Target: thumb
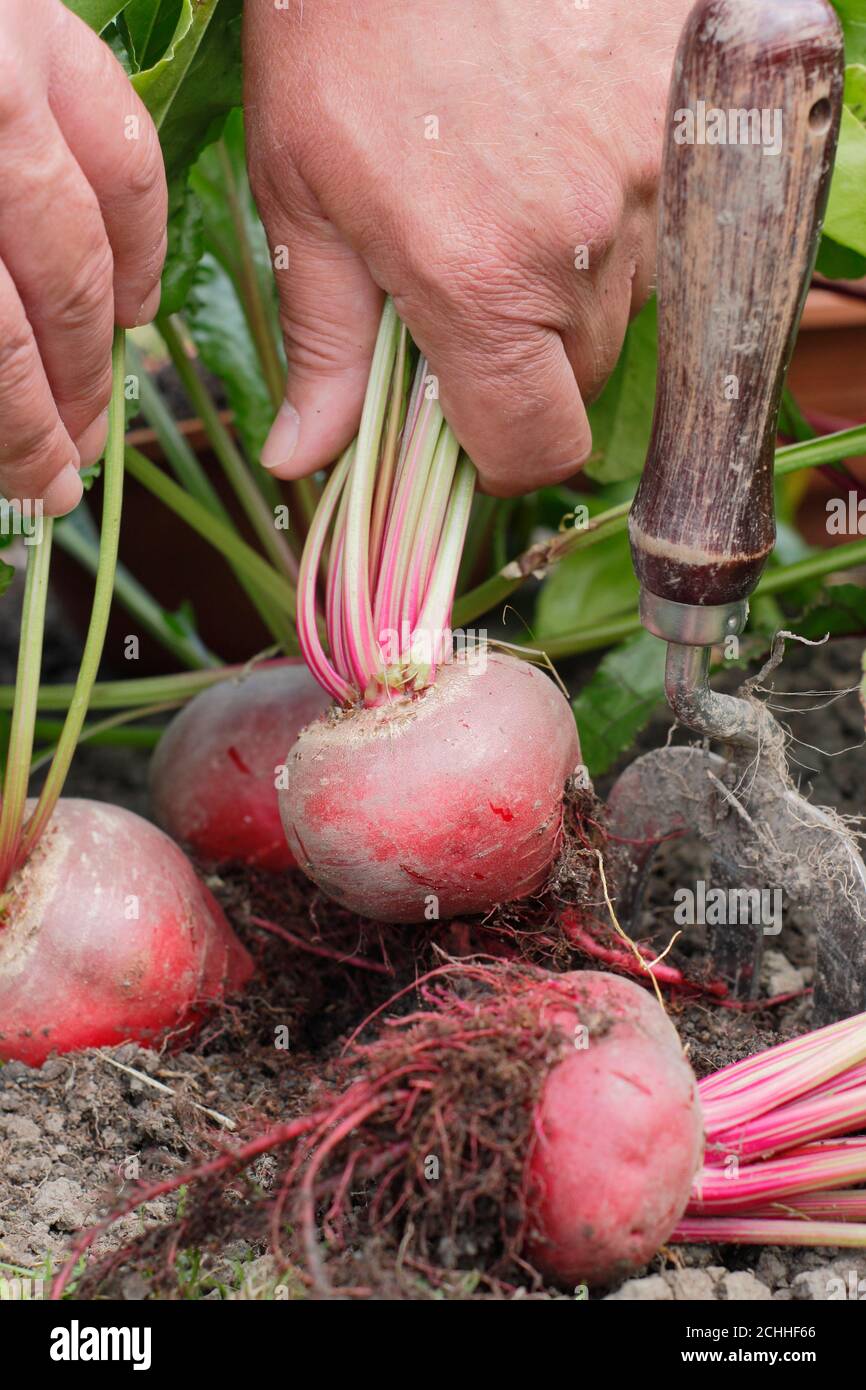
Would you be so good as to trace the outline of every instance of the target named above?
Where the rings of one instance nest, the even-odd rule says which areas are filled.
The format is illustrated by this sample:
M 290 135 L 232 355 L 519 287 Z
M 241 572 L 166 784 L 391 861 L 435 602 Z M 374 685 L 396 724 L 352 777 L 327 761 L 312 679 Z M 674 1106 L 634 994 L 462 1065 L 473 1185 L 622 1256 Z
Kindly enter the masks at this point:
M 281 200 L 281 206 L 262 211 L 275 266 L 281 323 L 288 366 L 286 394 L 261 453 L 261 463 L 280 478 L 299 478 L 331 463 L 353 439 L 358 427 L 384 298 L 360 256 L 344 242 L 332 224 L 315 209 L 297 202 L 288 209 Z

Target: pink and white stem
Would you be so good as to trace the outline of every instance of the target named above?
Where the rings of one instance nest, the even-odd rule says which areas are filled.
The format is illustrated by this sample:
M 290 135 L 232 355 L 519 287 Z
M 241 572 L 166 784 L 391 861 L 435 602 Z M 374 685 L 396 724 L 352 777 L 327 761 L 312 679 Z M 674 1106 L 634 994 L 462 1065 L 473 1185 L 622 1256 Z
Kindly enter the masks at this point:
M 307 664 L 319 683 L 342 705 L 375 704 L 420 692 L 435 679 L 436 668 L 451 656 L 451 617 L 456 583 L 475 487 L 475 469 L 460 448 L 439 407 L 435 382 L 422 355 L 409 382 L 410 342 L 389 298 L 382 314 L 358 436 L 332 470 L 307 537 L 298 580 L 297 619 L 300 645 Z
M 707 1140 L 704 1166 L 696 1177 L 686 1214 L 674 1233 L 673 1241 L 791 1245 L 866 1246 L 866 1014 L 861 1014 L 781 1045 L 719 1071 L 699 1083 Z

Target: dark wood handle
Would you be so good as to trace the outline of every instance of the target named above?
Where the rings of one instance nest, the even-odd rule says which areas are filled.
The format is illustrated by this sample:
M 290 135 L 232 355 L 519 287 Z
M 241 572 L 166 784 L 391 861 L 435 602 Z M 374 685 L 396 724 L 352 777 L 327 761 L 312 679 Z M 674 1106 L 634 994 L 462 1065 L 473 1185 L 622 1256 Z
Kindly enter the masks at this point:
M 843 47 L 839 23 L 827 0 L 700 0 L 689 16 L 676 54 L 667 113 L 660 206 L 658 260 L 659 370 L 652 435 L 645 469 L 629 518 L 635 572 L 646 589 L 663 598 L 694 605 L 735 603 L 753 590 L 774 541 L 772 471 L 776 424 L 783 381 L 817 246 L 838 131 L 843 77 Z

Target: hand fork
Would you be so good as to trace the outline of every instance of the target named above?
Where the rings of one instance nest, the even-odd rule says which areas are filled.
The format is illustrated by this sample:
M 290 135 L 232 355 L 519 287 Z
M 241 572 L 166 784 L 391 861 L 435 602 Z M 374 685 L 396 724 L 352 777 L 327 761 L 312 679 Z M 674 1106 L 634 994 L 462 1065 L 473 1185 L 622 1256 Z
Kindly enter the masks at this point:
M 640 587 L 642 625 L 667 643 L 666 695 L 678 722 L 704 737 L 704 746 L 659 749 L 635 761 L 617 780 L 609 801 L 611 835 L 629 848 L 619 887 L 619 913 L 635 917 L 649 864 L 662 839 L 693 831 L 713 848 L 712 879 L 740 908 L 760 902 L 755 893 L 783 888 L 789 902 L 809 911 L 817 932 L 815 1013 L 821 1024 L 866 1010 L 866 867 L 841 820 L 811 805 L 792 785 L 785 760 L 783 731 L 760 701 L 713 692 L 708 679 L 711 649 L 742 633 L 752 592 L 774 543 L 773 457 L 782 387 L 815 257 L 839 125 L 843 76 L 843 45 L 838 21 L 827 0 L 700 0 L 688 20 L 676 54 L 665 126 L 658 243 L 659 367 L 652 434 L 646 465 L 628 520 L 632 555 Z M 765 933 L 776 934 L 777 921 L 731 922 L 731 911 L 710 935 L 715 967 L 738 998 L 756 995 Z M 724 747 L 716 754 L 705 745 L 710 738 Z

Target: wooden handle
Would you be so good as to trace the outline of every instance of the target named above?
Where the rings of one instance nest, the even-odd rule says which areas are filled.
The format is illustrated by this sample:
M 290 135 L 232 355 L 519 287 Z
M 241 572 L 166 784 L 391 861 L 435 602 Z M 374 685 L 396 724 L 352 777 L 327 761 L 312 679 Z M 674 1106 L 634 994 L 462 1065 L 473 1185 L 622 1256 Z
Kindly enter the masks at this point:
M 660 597 L 691 605 L 724 604 L 740 600 L 753 590 L 774 541 L 772 472 L 776 425 L 783 381 L 816 250 L 838 132 L 843 78 L 843 47 L 839 23 L 827 0 L 700 0 L 689 16 L 676 54 L 667 114 L 660 206 L 658 259 L 659 369 L 652 434 L 646 466 L 629 518 L 634 567 L 643 586 Z

